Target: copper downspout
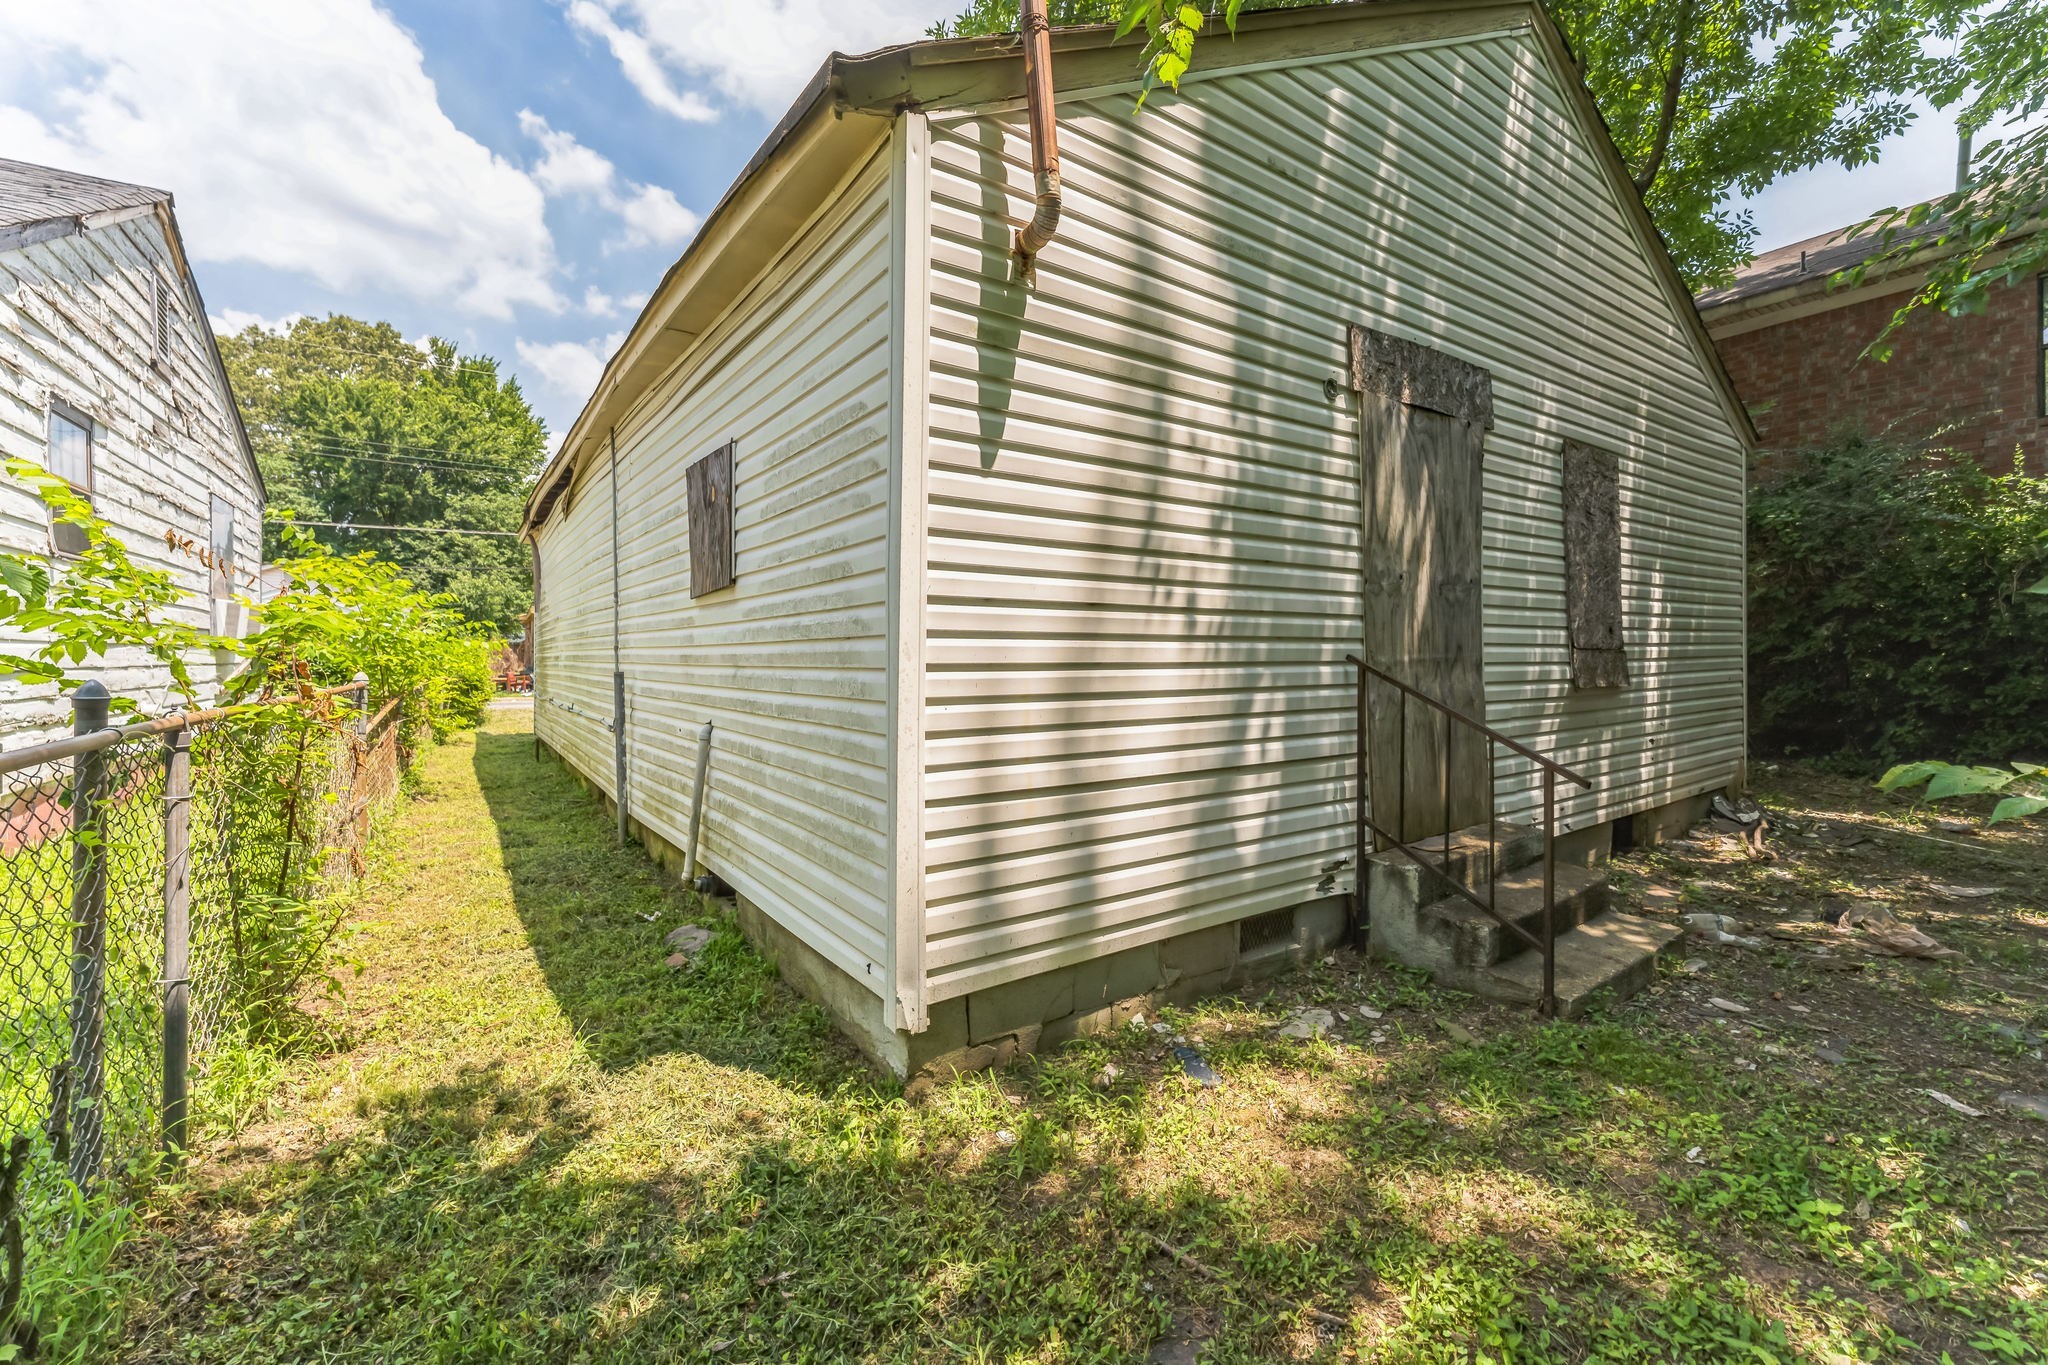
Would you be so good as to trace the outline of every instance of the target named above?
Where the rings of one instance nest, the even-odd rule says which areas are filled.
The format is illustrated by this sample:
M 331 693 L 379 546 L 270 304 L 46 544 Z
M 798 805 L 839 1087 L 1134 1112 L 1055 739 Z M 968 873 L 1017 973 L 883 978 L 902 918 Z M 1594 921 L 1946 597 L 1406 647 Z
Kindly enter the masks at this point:
M 1035 188 L 1035 210 L 1032 219 L 1017 231 L 1014 250 L 1025 285 L 1035 287 L 1035 257 L 1053 238 L 1060 222 L 1062 198 L 1051 70 L 1049 22 L 1045 0 L 1021 0 L 1020 19 Z

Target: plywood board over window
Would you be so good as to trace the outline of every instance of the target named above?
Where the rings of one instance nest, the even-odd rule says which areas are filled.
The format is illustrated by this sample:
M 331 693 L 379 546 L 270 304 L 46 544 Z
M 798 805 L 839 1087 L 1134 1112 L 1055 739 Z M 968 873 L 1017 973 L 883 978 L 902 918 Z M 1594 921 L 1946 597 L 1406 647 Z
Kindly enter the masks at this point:
M 735 580 L 732 507 L 734 442 L 728 442 L 686 467 L 686 494 L 691 567 L 690 595 L 694 598 L 732 586 Z
M 1622 631 L 1621 550 L 1619 480 L 1620 459 L 1615 453 L 1568 439 L 1563 448 L 1563 488 L 1567 605 L 1573 685 L 1582 688 L 1624 687 L 1629 681 Z

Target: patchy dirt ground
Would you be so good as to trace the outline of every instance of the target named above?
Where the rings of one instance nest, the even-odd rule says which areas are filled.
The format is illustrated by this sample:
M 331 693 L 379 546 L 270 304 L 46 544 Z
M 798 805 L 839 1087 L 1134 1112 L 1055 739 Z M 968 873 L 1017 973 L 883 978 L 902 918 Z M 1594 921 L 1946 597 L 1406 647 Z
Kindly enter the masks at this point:
M 2035 824 L 1984 829 L 1966 805 L 1923 806 L 1812 769 L 1772 765 L 1761 772 L 1758 797 L 1768 819 L 1761 845 L 1709 823 L 1682 840 L 1616 860 L 1613 878 L 1624 902 L 1639 913 L 1696 925 L 1681 951 L 1679 973 L 1651 998 L 1667 1009 L 1681 1001 L 1739 1037 L 1746 1029 L 1786 1051 L 1798 1083 L 1825 1088 L 1891 1086 L 1898 1102 L 1941 1105 L 1931 1089 L 1985 1112 L 1982 1133 L 2048 1134 L 2048 1114 L 1998 1100 L 2001 1095 L 2040 1096 L 2048 1089 L 2041 1038 L 2048 1029 L 2048 831 Z M 1714 996 L 1745 1003 L 1751 1012 L 1732 1016 L 1703 1003 Z M 1695 916 L 1726 915 L 1718 930 Z

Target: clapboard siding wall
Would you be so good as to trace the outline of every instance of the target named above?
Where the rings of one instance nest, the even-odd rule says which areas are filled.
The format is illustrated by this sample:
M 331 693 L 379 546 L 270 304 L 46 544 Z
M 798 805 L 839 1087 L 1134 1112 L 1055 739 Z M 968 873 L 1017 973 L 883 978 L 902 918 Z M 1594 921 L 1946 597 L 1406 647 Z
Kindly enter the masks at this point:
M 238 629 L 239 612 L 209 602 L 209 574 L 194 555 L 173 551 L 165 541 L 167 529 L 204 548 L 210 535 L 210 495 L 219 494 L 234 505 L 236 559 L 248 574 L 261 562 L 262 498 L 246 460 L 197 297 L 181 282 L 162 217 L 145 208 L 127 219 L 0 253 L 0 455 L 46 463 L 49 406 L 54 399 L 92 419 L 94 431 L 94 504 L 99 515 L 117 529 L 137 564 L 166 571 L 191 595 L 180 613 L 195 626 Z M 52 726 L 70 726 L 70 706 L 49 687 L 30 688 L 0 677 L 0 745 L 11 747 L 45 738 Z M 0 484 L 0 548 L 16 554 L 47 556 L 51 547 L 48 509 L 31 493 L 13 484 Z M 119 651 L 102 663 L 87 665 L 115 694 L 137 698 L 148 712 L 174 705 L 167 671 L 139 651 Z M 170 344 L 159 368 L 154 334 L 156 280 L 171 288 Z M 208 655 L 190 662 L 207 697 L 233 657 Z M 37 641 L 11 635 L 11 651 Z M 254 595 L 250 583 L 238 581 L 235 590 Z
M 891 234 L 887 157 L 877 155 L 758 285 L 616 433 L 621 662 L 628 684 L 628 813 L 672 845 L 686 842 L 698 728 L 709 719 L 716 727 L 700 855 L 747 898 L 858 981 L 884 994 L 891 899 L 888 877 L 888 631 Z M 611 711 L 611 506 L 606 461 L 598 460 L 541 531 L 542 592 L 538 722 L 544 739 L 608 792 L 614 787 L 610 735 L 602 726 Z M 727 441 L 734 441 L 734 587 L 691 600 L 684 468 Z
M 925 821 L 928 989 L 933 1000 L 1351 887 L 1351 679 L 1342 659 L 1362 630 L 1356 401 L 1325 396 L 1353 322 L 1416 339 L 1489 369 L 1499 416 L 1486 442 L 1484 578 L 1487 714 L 1493 725 L 1593 777 L 1595 792 L 1566 803 L 1569 828 L 1727 784 L 1743 756 L 1743 439 L 1674 300 L 1550 70 L 1532 30 L 1515 30 L 1188 82 L 1181 97 L 1158 91 L 1134 120 L 1126 91 L 1059 105 L 1067 215 L 1031 294 L 1006 281 L 1009 232 L 1030 210 L 1023 112 L 933 118 Z M 1628 689 L 1574 693 L 1569 681 L 1559 469 L 1567 437 L 1620 452 Z

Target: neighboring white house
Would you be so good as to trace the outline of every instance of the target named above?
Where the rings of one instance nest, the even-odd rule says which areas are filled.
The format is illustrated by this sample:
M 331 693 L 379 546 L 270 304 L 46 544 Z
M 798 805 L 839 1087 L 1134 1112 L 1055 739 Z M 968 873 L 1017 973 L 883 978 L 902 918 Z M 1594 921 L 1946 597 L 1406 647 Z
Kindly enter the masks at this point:
M 1541 785 L 1511 751 L 1490 776 L 1473 749 L 1433 751 L 1437 712 L 1401 731 L 1385 693 L 1372 699 L 1374 751 L 1364 764 L 1352 653 L 1592 780 L 1558 794 L 1576 857 L 1744 780 L 1744 414 L 1558 35 L 1536 3 L 1430 0 L 1260 12 L 1202 45 L 1198 70 L 1134 114 L 1136 47 L 1102 28 L 1055 30 L 1051 44 L 1066 215 L 1027 282 L 1011 253 L 1035 189 L 1016 40 L 954 39 L 829 60 L 659 287 L 534 492 L 526 525 L 537 551 L 536 730 L 547 745 L 611 797 L 664 857 L 689 843 L 699 726 L 713 724 L 700 858 L 739 893 L 742 925 L 881 1060 L 903 1073 L 936 1059 L 984 1061 L 1123 1018 L 1118 1003 L 1226 984 L 1279 947 L 1296 953 L 1342 934 L 1359 889 L 1358 801 L 1419 839 L 1472 821 L 1534 812 Z
M 34 460 L 89 495 L 97 514 L 119 530 L 136 561 L 171 572 L 192 595 L 188 620 L 218 633 L 240 635 L 244 624 L 233 593 L 251 594 L 261 551 L 263 487 L 165 191 L 0 159 L 0 455 Z M 43 502 L 18 485 L 0 481 L 0 548 L 19 554 L 53 556 L 59 569 L 80 533 L 53 523 Z M 0 677 L 0 747 L 17 747 L 70 724 L 70 705 L 52 689 Z M 173 705 L 167 671 L 137 650 L 87 664 L 116 695 L 136 698 L 148 713 Z M 210 691 L 229 657 L 193 659 L 194 676 Z M 21 653 L 29 642 L 14 637 L 7 647 Z M 173 548 L 166 533 L 174 533 L 189 549 Z

